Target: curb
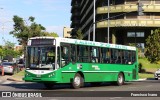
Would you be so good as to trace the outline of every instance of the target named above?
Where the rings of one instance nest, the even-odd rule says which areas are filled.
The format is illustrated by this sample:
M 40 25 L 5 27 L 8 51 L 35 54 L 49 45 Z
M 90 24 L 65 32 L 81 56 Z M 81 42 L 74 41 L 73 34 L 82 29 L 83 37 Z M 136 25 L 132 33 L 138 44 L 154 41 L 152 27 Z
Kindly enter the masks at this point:
M 146 79 L 148 78 L 144 78 L 142 79 L 138 79 L 138 81 L 148 80 Z
M 11 81 L 22 82 L 23 82 L 23 80 L 11 78 L 7 78 L 7 80 Z
M 144 81 L 148 80 L 146 79 L 148 78 L 142 78 L 144 79 L 133 80 L 133 82 Z

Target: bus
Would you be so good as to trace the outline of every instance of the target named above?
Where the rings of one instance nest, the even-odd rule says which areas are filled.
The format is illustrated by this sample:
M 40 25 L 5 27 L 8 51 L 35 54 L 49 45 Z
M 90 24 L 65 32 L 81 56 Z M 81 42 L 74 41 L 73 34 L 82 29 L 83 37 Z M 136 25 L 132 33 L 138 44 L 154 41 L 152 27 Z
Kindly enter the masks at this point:
M 65 83 L 70 84 L 74 89 L 80 88 L 84 86 L 84 83 L 90 83 L 93 85 L 98 85 L 103 82 L 113 82 L 120 86 L 124 84 L 124 82 L 129 81 L 137 80 L 138 78 L 138 62 L 137 51 L 136 47 L 121 45 L 113 44 L 98 42 L 83 40 L 74 39 L 57 37 L 33 37 L 28 40 L 28 42 L 26 50 L 26 59 L 25 57 L 26 63 L 25 75 L 23 79 L 23 80 L 27 82 L 36 82 L 44 84 L 45 87 L 49 89 L 53 88 L 54 84 Z

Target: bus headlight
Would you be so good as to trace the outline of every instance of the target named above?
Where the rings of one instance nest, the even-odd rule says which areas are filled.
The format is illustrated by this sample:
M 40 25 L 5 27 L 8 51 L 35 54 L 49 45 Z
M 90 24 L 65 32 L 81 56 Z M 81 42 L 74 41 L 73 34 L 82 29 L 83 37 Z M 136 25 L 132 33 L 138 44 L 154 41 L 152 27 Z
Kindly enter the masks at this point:
M 54 73 L 53 73 L 48 76 L 49 77 L 55 76 L 54 75 Z
M 30 74 L 28 73 L 24 74 L 27 76 L 30 76 Z

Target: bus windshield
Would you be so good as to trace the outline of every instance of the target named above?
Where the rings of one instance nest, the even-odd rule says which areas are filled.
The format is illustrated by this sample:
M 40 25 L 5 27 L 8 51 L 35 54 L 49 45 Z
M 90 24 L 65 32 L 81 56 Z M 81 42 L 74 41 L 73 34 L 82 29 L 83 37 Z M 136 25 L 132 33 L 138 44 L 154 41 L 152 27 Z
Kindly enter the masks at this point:
M 28 54 L 27 59 L 27 65 L 28 65 L 27 67 L 31 69 L 38 68 L 38 69 L 42 68 L 42 69 L 46 68 L 48 69 L 52 69 L 56 66 L 54 65 L 55 63 L 55 46 L 43 47 L 31 47 L 33 46 L 27 48 L 27 56 Z

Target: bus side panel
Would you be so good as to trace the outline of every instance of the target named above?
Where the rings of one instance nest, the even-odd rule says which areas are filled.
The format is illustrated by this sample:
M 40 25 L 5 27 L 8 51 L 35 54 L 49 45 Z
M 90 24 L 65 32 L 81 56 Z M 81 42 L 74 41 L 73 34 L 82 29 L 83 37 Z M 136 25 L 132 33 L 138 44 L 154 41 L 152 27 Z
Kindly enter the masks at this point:
M 104 82 L 113 81 L 117 81 L 118 75 L 121 71 L 124 75 L 125 81 L 129 81 L 133 80 L 133 69 L 135 69 L 135 65 L 134 64 L 132 65 L 127 65 L 111 64 L 100 64 L 84 63 L 79 63 L 73 64 L 71 63 L 66 66 L 60 69 L 61 75 L 59 78 L 61 78 L 61 82 L 60 80 L 59 83 L 70 83 L 73 79 L 75 75 L 77 72 L 81 72 L 83 73 L 85 82 Z M 79 68 L 80 67 L 82 68 Z

